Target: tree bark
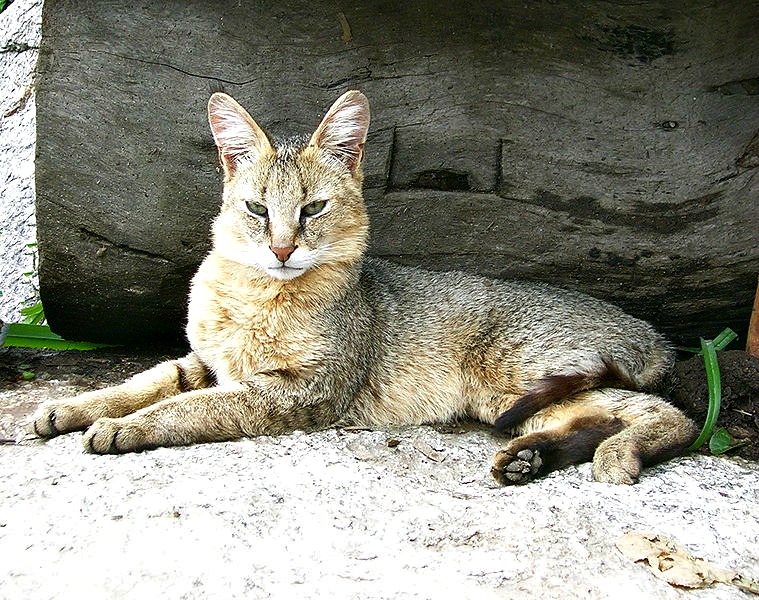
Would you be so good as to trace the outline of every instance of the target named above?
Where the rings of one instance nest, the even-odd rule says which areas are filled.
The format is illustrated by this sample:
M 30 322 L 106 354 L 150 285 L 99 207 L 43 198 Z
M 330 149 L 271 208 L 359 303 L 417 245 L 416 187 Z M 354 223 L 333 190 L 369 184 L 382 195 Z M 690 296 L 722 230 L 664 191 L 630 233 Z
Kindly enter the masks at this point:
M 37 210 L 42 298 L 51 327 L 65 337 L 116 342 L 174 339 L 181 335 L 189 279 L 208 248 L 210 222 L 219 207 L 221 182 L 204 108 L 211 90 L 223 86 L 273 134 L 311 133 L 332 101 L 346 89 L 359 88 L 371 99 L 373 117 L 365 161 L 365 191 L 372 222 L 371 253 L 439 270 L 455 268 L 503 278 L 539 279 L 582 290 L 609 300 L 659 326 L 678 342 L 715 335 L 726 325 L 745 335 L 759 269 L 759 142 L 759 38 L 754 30 L 759 14 L 757 3 L 707 1 L 630 3 L 482 2 L 472 6 L 440 1 L 357 3 L 337 9 L 330 1 L 261 3 L 180 1 L 123 3 L 46 0 L 38 90 Z

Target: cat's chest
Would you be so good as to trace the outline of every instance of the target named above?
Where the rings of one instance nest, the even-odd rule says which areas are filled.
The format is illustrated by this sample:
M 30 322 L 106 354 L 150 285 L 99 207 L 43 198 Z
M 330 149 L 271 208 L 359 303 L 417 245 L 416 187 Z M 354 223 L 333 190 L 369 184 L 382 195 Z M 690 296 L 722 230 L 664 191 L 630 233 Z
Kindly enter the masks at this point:
M 285 371 L 293 375 L 308 376 L 321 362 L 325 352 L 322 328 L 316 315 L 283 298 L 261 298 L 254 295 L 220 293 L 216 290 L 207 290 L 192 297 L 188 322 L 188 336 L 193 349 L 208 366 L 212 368 L 220 382 L 243 381 L 261 372 Z

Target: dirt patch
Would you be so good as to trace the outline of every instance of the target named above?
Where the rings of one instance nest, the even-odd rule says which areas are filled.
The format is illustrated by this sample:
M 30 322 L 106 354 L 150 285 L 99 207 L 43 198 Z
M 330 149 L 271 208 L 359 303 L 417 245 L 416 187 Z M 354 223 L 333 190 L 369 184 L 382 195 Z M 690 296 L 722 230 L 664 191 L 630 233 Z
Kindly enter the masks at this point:
M 718 352 L 718 359 L 722 391 L 722 405 L 716 427 L 724 427 L 737 443 L 745 444 L 729 452 L 734 455 L 753 460 L 759 460 L 759 360 L 744 352 L 735 350 Z M 671 393 L 672 401 L 690 415 L 699 423 L 703 423 L 708 408 L 708 391 L 703 358 L 699 355 L 677 363 L 673 375 L 673 389 Z M 705 444 L 699 452 L 709 453 L 709 448 Z
M 71 351 L 67 352 L 16 348 L 1 348 L 0 356 L 0 443 L 14 443 L 26 436 L 25 420 L 40 403 L 48 399 L 70 396 L 89 390 L 119 383 L 134 374 L 143 371 L 164 360 L 182 355 L 183 349 L 105 349 L 89 352 Z
M 15 386 L 24 381 L 24 372 L 33 375 L 31 381 L 65 380 L 78 385 L 100 387 L 104 384 L 118 383 L 128 376 L 151 367 L 163 360 L 180 356 L 185 352 L 181 349 L 122 349 L 102 349 L 90 352 L 72 351 L 57 351 L 15 348 L 2 348 L 0 352 L 0 391 Z

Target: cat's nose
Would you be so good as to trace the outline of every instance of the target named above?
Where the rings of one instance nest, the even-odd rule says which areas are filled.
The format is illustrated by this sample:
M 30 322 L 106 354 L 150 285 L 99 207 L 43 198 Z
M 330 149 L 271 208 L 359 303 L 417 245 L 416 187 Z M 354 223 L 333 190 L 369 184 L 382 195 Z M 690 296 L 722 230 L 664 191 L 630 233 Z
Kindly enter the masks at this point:
M 297 246 L 277 247 L 270 246 L 271 251 L 272 251 L 280 262 L 285 263 L 290 257 L 295 250 L 296 250 Z

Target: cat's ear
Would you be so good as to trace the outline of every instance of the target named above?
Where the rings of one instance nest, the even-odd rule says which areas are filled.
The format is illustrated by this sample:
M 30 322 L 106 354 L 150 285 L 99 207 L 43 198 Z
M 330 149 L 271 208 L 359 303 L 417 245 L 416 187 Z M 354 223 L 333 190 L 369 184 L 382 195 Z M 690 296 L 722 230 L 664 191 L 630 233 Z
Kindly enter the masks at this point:
M 361 92 L 353 90 L 345 93 L 334 103 L 311 138 L 310 144 L 327 150 L 348 168 L 352 174 L 356 175 L 361 163 L 370 120 L 370 113 L 368 100 Z
M 218 92 L 212 95 L 208 104 L 208 118 L 215 142 L 218 148 L 220 161 L 224 169 L 227 181 L 235 174 L 239 166 L 243 162 L 251 161 L 273 152 L 272 146 L 265 132 L 261 129 L 244 108 L 237 103 L 233 98 L 226 94 Z

